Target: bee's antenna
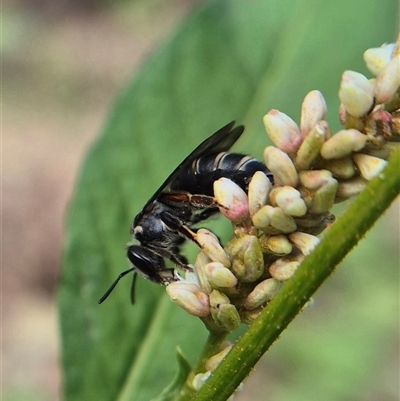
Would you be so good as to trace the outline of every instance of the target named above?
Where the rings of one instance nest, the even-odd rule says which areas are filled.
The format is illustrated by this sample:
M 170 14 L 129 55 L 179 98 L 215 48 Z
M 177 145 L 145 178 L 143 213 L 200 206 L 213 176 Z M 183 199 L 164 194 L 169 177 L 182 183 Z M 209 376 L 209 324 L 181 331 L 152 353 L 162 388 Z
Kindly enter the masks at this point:
M 101 298 L 99 299 L 98 304 L 100 304 L 105 301 L 110 294 L 113 290 L 121 278 L 135 269 L 135 267 L 131 267 L 131 268 L 119 274 L 119 275 L 116 279 L 111 285 Z M 135 281 L 135 277 L 134 277 L 134 281 Z M 136 275 L 136 272 L 135 274 L 134 276 Z
M 133 279 L 131 287 L 130 298 L 132 306 L 135 302 L 135 286 L 137 278 L 137 272 L 134 272 L 133 275 Z

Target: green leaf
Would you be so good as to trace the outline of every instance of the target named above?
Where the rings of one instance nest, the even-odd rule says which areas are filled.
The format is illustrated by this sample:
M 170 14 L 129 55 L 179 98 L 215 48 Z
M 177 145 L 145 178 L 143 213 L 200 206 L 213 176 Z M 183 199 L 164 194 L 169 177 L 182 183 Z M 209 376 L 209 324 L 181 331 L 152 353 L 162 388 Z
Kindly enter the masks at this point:
M 189 373 L 191 369 L 191 367 L 189 363 L 182 353 L 178 346 L 176 353 L 178 364 L 178 371 L 174 379 L 170 385 L 162 391 L 160 395 L 150 401 L 167 401 L 174 400 L 179 394 L 181 389 L 184 384 Z
M 341 73 L 346 69 L 365 71 L 361 57 L 363 49 L 393 40 L 396 3 L 392 1 L 371 0 L 366 8 L 363 0 L 327 2 L 299 0 L 288 3 L 272 0 L 264 1 L 214 0 L 208 2 L 187 18 L 179 28 L 148 60 L 134 79 L 119 96 L 103 133 L 93 146 L 84 163 L 68 213 L 64 259 L 59 296 L 64 374 L 65 400 L 150 400 L 170 383 L 174 375 L 174 351 L 178 343 L 193 364 L 208 333 L 200 322 L 182 312 L 163 295 L 164 289 L 139 278 L 134 307 L 129 304 L 129 278 L 124 278 L 105 303 L 99 306 L 96 302 L 119 273 L 127 268 L 124 245 L 130 241 L 129 228 L 131 221 L 173 168 L 202 140 L 232 119 L 246 124 L 246 132 L 235 148 L 259 156 L 266 143 L 261 117 L 269 108 L 277 108 L 297 118 L 302 98 L 310 90 L 318 88 L 323 92 L 332 111 L 338 105 L 336 94 Z

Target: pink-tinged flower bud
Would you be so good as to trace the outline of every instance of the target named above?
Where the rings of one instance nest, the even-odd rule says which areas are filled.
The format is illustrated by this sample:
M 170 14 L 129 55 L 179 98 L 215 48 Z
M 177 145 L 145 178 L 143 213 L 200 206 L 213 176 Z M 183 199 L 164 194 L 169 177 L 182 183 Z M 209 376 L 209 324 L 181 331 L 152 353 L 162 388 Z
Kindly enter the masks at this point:
M 248 190 L 248 194 L 249 212 L 251 217 L 260 210 L 262 206 L 266 205 L 268 199 L 268 195 L 272 187 L 272 185 L 270 181 L 263 172 L 257 171 L 253 176 L 250 182 Z
M 342 179 L 348 179 L 354 176 L 356 171 L 353 161 L 350 157 L 343 157 L 345 158 L 338 159 L 324 160 L 323 167 L 331 172 L 334 178 Z
M 206 363 L 205 367 L 208 371 L 212 371 L 217 367 L 232 348 L 233 344 L 229 344 L 231 345 L 226 346 L 223 350 L 209 358 Z
M 389 62 L 385 67 L 381 70 L 376 79 L 375 86 L 375 96 L 377 104 L 382 104 L 387 102 L 392 99 L 395 94 L 399 89 L 400 85 L 400 53 L 393 58 Z
M 234 287 L 237 283 L 237 279 L 231 271 L 218 262 L 212 262 L 207 264 L 204 268 L 204 272 L 210 283 L 217 287 L 228 288 Z
M 361 176 L 367 180 L 370 180 L 378 175 L 384 169 L 388 162 L 379 158 L 360 153 L 354 155 L 353 158 L 357 166 Z
M 314 126 L 307 134 L 296 155 L 295 162 L 298 170 L 306 170 L 310 168 L 314 162 L 318 157 L 322 146 L 324 142 L 328 139 L 329 135 L 329 127 L 327 121 L 318 121 Z
M 272 277 L 279 281 L 285 281 L 292 277 L 295 272 L 299 266 L 301 262 L 300 260 L 295 260 L 291 259 L 281 258 L 272 263 L 273 264 L 269 267 L 269 271 Z
M 299 127 L 297 125 L 289 116 L 277 110 L 270 110 L 263 118 L 264 125 L 268 135 L 277 147 L 287 153 L 292 153 L 296 152 L 300 145 L 302 140 Z
M 345 181 L 340 182 L 337 189 L 336 194 L 336 198 L 335 203 L 338 203 L 342 201 L 357 195 L 363 191 L 367 185 L 368 181 L 361 177 L 355 177 Z
M 229 332 L 235 330 L 239 327 L 241 321 L 237 310 L 235 306 L 231 304 L 229 299 L 226 295 L 219 291 L 213 290 L 210 295 L 211 315 L 213 319 L 215 324 L 219 327 Z
M 209 378 L 211 375 L 211 371 L 208 371 L 204 373 L 200 373 L 196 374 L 194 378 L 193 377 L 192 385 L 195 390 L 198 391 L 202 386 Z
M 292 242 L 302 253 L 305 256 L 312 252 L 313 249 L 317 246 L 320 241 L 319 238 L 316 237 L 312 235 L 302 232 L 294 232 L 289 235 L 289 238 Z
M 273 206 L 277 206 L 282 209 L 285 214 L 292 216 L 300 216 L 304 215 L 307 211 L 307 207 L 304 201 L 301 197 L 300 192 L 294 188 L 289 186 L 285 186 L 281 187 L 275 188 L 270 192 L 270 201 Z
M 210 313 L 210 307 L 209 298 L 207 294 L 200 289 L 197 285 L 189 283 L 181 282 L 174 282 L 169 284 L 166 289 L 168 294 L 172 301 L 178 305 L 183 309 L 192 315 L 199 317 L 207 317 Z
M 324 143 L 321 149 L 321 156 L 325 159 L 338 159 L 350 155 L 352 152 L 361 150 L 365 145 L 367 140 L 367 136 L 358 131 L 354 129 L 350 129 L 348 130 L 341 130 L 331 137 L 328 141 Z
M 298 175 L 295 167 L 292 161 L 288 155 L 279 149 L 271 146 L 265 148 L 264 153 L 264 159 L 265 163 L 268 168 L 272 173 L 274 177 L 275 183 L 278 185 L 286 185 L 296 187 L 298 183 Z
M 302 103 L 300 125 L 302 138 L 305 138 L 308 133 L 312 130 L 319 121 L 326 119 L 327 110 L 327 106 L 324 98 L 321 92 L 317 90 L 313 90 L 307 94 Z
M 310 190 L 315 190 L 323 186 L 325 183 L 329 181 L 332 176 L 331 172 L 327 170 L 311 170 L 307 171 L 302 171 L 299 175 L 300 179 L 300 183 L 306 188 Z
M 273 278 L 269 278 L 259 283 L 247 297 L 244 302 L 244 307 L 249 310 L 254 309 L 264 304 L 270 300 L 280 289 L 282 285 L 279 281 Z
M 393 52 L 395 48 L 395 43 L 385 44 L 378 48 L 371 48 L 365 51 L 363 57 L 367 67 L 376 77 L 381 71 L 388 63 L 391 60 Z
M 344 105 L 349 114 L 356 117 L 362 117 L 372 108 L 374 101 L 374 88 L 370 81 L 363 75 L 357 72 L 351 71 L 345 71 L 342 76 L 339 92 L 339 98 Z
M 260 244 L 263 251 L 265 253 L 281 256 L 291 253 L 292 249 L 292 245 L 288 239 L 286 235 L 262 235 L 259 239 Z
M 217 237 L 212 233 L 208 230 L 204 229 L 199 229 L 196 234 L 196 240 L 201 247 L 203 252 L 213 261 L 222 263 L 226 267 L 230 267 L 230 262 L 229 258 L 220 244 Z
M 240 221 L 244 219 L 248 216 L 248 200 L 247 195 L 239 186 L 229 179 L 223 177 L 218 180 L 214 182 L 214 195 L 219 205 L 223 206 L 219 208 L 221 213 L 230 220 L 236 222 Z
M 232 270 L 237 278 L 245 282 L 252 282 L 258 279 L 264 273 L 264 261 L 261 247 L 257 237 L 249 235 L 244 235 L 238 238 L 234 238 L 227 246 L 227 252 L 232 256 Z

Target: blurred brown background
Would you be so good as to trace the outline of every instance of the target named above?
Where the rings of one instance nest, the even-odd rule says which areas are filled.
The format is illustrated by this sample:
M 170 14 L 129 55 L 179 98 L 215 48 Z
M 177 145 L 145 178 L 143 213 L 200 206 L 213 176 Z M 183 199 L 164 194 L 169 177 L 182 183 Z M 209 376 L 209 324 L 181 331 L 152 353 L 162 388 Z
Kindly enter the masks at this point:
M 3 400 L 58 400 L 61 380 L 58 357 L 58 326 L 55 302 L 62 247 L 65 212 L 81 162 L 87 149 L 102 127 L 117 93 L 130 77 L 141 61 L 155 45 L 196 4 L 195 0 L 108 1 L 104 0 L 41 0 L 7 1 L 3 2 L 2 19 L 3 50 L 2 61 L 3 139 L 2 212 L 2 341 Z

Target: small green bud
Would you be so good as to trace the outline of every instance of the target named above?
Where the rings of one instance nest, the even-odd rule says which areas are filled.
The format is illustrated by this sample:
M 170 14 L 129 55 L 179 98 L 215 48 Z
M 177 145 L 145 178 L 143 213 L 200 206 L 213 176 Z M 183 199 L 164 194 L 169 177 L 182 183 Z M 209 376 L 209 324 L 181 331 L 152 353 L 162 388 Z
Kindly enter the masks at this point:
M 273 278 L 269 278 L 259 283 L 247 297 L 244 302 L 244 307 L 249 310 L 255 309 L 269 301 L 280 289 L 282 285 L 281 282 Z
M 252 282 L 258 279 L 264 273 L 264 261 L 261 247 L 257 237 L 249 235 L 243 235 L 242 237 L 236 238 L 228 244 L 227 249 L 233 260 L 232 269 L 237 278 L 245 282 Z

